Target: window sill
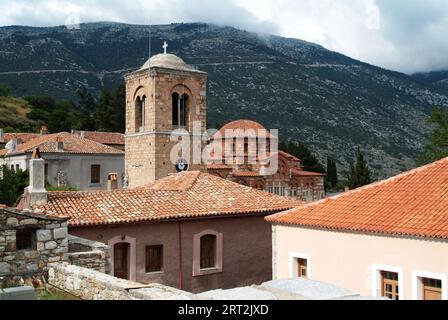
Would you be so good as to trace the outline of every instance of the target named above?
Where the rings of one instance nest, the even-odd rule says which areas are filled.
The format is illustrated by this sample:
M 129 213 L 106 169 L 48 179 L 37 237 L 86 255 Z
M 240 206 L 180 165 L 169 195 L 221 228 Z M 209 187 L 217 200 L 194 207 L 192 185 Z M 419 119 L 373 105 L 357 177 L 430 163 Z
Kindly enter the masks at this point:
M 163 275 L 164 273 L 164 271 L 157 271 L 155 272 L 146 272 L 145 275 L 148 276 Z
M 94 188 L 102 187 L 102 183 L 92 183 L 88 186 Z
M 209 268 L 205 269 L 200 269 L 197 273 L 192 276 L 196 277 L 203 276 L 216 274 L 218 273 L 222 273 L 223 271 L 222 269 L 216 268 Z

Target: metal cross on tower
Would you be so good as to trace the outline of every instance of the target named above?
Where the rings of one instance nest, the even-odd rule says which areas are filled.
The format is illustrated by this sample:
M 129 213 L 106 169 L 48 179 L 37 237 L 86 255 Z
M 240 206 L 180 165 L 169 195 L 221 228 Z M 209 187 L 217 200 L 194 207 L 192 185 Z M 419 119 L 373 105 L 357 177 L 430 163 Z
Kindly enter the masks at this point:
M 164 54 L 167 54 L 167 50 L 168 46 L 167 42 L 165 41 L 163 46 L 162 46 L 164 50 Z

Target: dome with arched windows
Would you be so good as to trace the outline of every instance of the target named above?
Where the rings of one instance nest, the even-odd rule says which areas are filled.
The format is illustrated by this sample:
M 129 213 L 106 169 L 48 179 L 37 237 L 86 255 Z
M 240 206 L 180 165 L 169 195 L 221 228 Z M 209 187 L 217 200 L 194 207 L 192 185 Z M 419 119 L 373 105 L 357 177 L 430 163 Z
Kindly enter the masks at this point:
M 185 63 L 184 60 L 177 56 L 172 54 L 158 54 L 153 56 L 148 60 L 145 63 L 141 68 L 141 70 L 152 68 L 156 67 L 169 69 L 189 71 L 193 71 L 198 72 L 195 68 Z
M 219 131 L 219 133 L 224 137 L 226 133 L 226 130 L 232 130 L 236 132 L 239 131 L 243 131 L 243 132 L 248 130 L 254 132 L 257 138 L 258 137 L 273 138 L 273 136 L 268 132 L 264 126 L 257 122 L 250 120 L 237 120 L 224 125 Z

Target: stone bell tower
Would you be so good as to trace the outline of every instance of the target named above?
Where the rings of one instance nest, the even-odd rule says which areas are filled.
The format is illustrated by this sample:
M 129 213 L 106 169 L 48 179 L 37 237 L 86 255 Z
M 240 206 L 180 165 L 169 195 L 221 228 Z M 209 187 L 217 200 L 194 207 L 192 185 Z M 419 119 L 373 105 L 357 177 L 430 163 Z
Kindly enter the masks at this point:
M 184 129 L 192 142 L 193 140 L 193 128 L 196 123 L 196 128 L 200 127 L 201 135 L 206 129 L 206 86 L 207 74 L 188 65 L 180 58 L 174 55 L 165 53 L 153 56 L 138 70 L 125 76 L 126 86 L 126 138 L 125 165 L 128 188 L 135 188 L 149 184 L 170 174 L 185 170 L 194 170 L 205 171 L 207 167 L 203 164 L 194 164 L 191 156 L 189 161 L 181 161 L 181 163 L 172 163 L 170 157 L 171 151 L 178 142 L 171 141 L 171 134 L 175 129 Z M 205 142 L 202 142 L 200 147 L 204 148 Z M 193 150 L 192 143 L 189 150 Z

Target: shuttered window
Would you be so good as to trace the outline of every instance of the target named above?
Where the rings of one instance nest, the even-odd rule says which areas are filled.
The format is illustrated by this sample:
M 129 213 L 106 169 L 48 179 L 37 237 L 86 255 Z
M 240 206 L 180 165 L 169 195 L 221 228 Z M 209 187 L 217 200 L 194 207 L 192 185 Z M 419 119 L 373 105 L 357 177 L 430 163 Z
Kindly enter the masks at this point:
M 214 235 L 206 235 L 201 237 L 200 242 L 200 268 L 202 269 L 206 269 L 215 268 L 216 266 L 216 247 L 217 237 Z
M 146 249 L 146 273 L 160 272 L 163 268 L 163 245 L 156 245 L 154 246 L 147 246 Z
M 92 165 L 91 168 L 91 183 L 94 184 L 100 183 L 101 181 L 100 177 L 101 167 L 100 165 Z

